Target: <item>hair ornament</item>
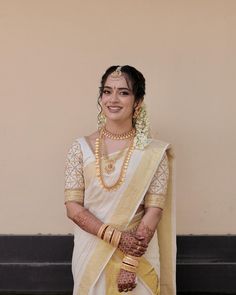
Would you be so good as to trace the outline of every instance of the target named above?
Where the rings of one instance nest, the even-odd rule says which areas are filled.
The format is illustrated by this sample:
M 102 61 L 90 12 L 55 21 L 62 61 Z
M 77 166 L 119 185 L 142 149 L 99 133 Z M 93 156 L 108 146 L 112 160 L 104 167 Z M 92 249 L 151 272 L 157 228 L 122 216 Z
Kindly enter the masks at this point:
M 112 72 L 111 75 L 112 78 L 117 78 L 121 76 L 122 75 L 121 68 L 122 70 L 122 66 L 118 66 L 115 71 Z

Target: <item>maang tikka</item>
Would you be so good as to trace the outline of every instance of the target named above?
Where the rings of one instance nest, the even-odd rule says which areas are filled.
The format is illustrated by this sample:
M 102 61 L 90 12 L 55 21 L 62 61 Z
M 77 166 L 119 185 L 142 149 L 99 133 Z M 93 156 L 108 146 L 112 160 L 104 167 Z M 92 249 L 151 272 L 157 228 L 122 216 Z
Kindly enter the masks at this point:
M 121 76 L 122 75 L 121 68 L 122 70 L 122 66 L 118 66 L 115 71 L 112 72 L 111 75 L 112 78 L 117 78 Z

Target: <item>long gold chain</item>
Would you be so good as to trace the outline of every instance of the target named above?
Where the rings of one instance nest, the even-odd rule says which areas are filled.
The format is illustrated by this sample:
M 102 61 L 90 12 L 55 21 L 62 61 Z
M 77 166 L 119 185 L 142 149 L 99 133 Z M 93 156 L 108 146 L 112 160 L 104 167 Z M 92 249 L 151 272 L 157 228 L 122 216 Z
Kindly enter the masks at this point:
M 102 174 L 102 168 L 101 161 L 102 157 L 101 144 L 103 137 L 102 129 L 99 135 L 99 136 L 96 140 L 95 145 L 95 149 L 96 169 L 96 175 L 98 178 L 101 186 L 104 190 L 109 191 L 114 191 L 118 189 L 122 184 L 124 182 L 128 166 L 132 153 L 134 149 L 134 136 L 133 138 L 127 152 L 123 163 L 121 169 L 119 176 L 117 180 L 114 184 L 110 185 L 107 185 Z

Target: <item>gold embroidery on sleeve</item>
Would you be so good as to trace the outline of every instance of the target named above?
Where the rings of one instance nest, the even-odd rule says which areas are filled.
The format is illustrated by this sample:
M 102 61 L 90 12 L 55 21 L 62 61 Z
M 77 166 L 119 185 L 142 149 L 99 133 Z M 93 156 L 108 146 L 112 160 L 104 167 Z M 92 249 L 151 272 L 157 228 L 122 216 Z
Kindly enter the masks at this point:
M 83 167 L 83 157 L 80 145 L 78 141 L 75 141 L 72 145 L 68 152 L 66 161 L 65 172 L 65 201 L 75 201 L 81 203 L 79 204 L 83 204 L 84 192 L 84 188 L 85 188 L 84 184 Z
M 165 153 L 157 170 L 153 178 L 146 195 L 145 198 L 145 206 L 146 208 L 151 207 L 158 207 L 163 209 L 164 208 L 165 200 L 165 196 L 167 192 L 167 187 L 169 175 L 168 159 L 166 153 Z
M 84 196 L 84 192 L 85 191 L 76 189 L 74 190 L 65 190 L 65 202 L 70 201 L 74 201 L 80 203 L 82 206 L 83 204 Z

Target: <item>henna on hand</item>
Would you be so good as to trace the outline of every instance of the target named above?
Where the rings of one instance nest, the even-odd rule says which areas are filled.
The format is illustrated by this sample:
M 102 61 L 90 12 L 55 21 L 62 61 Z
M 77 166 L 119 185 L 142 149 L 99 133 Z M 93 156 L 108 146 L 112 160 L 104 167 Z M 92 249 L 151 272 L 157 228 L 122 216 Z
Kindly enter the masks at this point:
M 155 232 L 155 229 L 150 228 L 149 226 L 145 224 L 143 220 L 142 220 L 136 232 L 137 237 L 138 236 L 142 236 L 146 242 L 148 244 L 152 238 Z
M 133 290 L 136 286 L 136 274 L 125 270 L 121 269 L 119 274 L 118 277 L 117 283 L 118 285 L 118 291 L 121 292 L 127 292 Z
M 140 256 L 142 256 L 145 252 L 147 248 L 148 244 L 146 242 L 143 237 L 135 235 L 135 234 L 127 232 L 123 232 L 121 235 L 120 241 L 118 247 L 123 253 L 128 254 L 139 257 Z
M 73 202 L 68 202 L 66 203 L 67 209 L 67 214 L 70 219 L 82 229 L 92 234 L 97 235 L 97 233 L 102 224 L 102 222 L 94 215 L 87 209 Z

